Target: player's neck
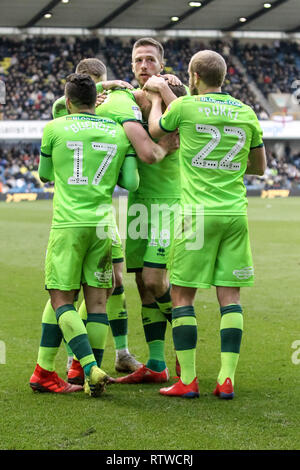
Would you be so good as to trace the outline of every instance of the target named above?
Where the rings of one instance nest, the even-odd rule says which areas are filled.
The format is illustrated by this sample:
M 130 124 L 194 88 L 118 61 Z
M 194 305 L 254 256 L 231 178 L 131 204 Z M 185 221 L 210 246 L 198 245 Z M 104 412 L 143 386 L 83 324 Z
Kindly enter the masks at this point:
M 198 90 L 198 94 L 216 93 L 222 93 L 221 87 L 199 87 Z
M 95 109 L 94 107 L 90 108 L 85 107 L 81 107 L 75 112 L 77 113 L 86 114 L 84 113 L 89 114 L 95 114 Z

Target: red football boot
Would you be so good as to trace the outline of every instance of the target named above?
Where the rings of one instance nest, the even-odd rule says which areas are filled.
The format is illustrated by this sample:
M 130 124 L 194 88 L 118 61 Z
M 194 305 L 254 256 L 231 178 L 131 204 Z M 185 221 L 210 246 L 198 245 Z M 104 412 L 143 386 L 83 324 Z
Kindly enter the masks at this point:
M 216 396 L 223 399 L 233 399 L 234 397 L 234 391 L 231 379 L 228 376 L 228 379 L 227 377 L 222 385 L 220 385 L 217 381 L 217 385 L 213 393 Z
M 83 385 L 85 377 L 84 376 L 84 371 L 79 361 L 74 359 L 73 359 L 72 363 L 69 369 L 67 377 L 68 379 L 68 383 L 73 384 L 79 385 Z
M 37 364 L 35 369 L 30 379 L 30 386 L 33 391 L 44 392 L 60 393 L 62 394 L 71 393 L 83 390 L 83 387 L 79 385 L 72 385 L 66 382 L 58 376 L 56 372 L 48 371 L 42 368 Z
M 199 390 L 197 377 L 195 377 L 195 378 L 190 384 L 186 385 L 182 383 L 181 379 L 173 385 L 170 387 L 161 388 L 159 392 L 161 394 L 167 396 L 177 397 L 188 398 L 194 398 L 199 397 Z
M 126 376 L 115 379 L 115 383 L 131 384 L 142 383 L 161 383 L 169 381 L 169 372 L 167 368 L 160 372 L 156 372 L 149 369 L 144 365 L 143 365 L 134 372 Z

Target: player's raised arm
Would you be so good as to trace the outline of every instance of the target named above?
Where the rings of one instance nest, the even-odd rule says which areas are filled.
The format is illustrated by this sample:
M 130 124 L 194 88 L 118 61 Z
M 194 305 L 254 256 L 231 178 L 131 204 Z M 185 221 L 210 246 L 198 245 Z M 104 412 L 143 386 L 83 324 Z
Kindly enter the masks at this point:
M 135 149 L 137 154 L 140 159 L 146 163 L 150 164 L 157 163 L 163 159 L 167 154 L 177 149 L 178 147 L 178 143 L 175 137 L 168 139 L 163 139 L 156 143 L 152 140 L 146 131 L 140 123 L 136 122 L 129 121 L 123 123 L 123 127 L 128 138 Z
M 267 166 L 266 155 L 264 146 L 259 146 L 261 147 L 254 148 L 250 150 L 248 160 L 247 168 L 245 174 L 263 176 Z
M 148 93 L 147 96 L 152 103 L 152 105 L 148 120 L 149 130 L 150 135 L 154 138 L 158 138 L 162 137 L 167 133 L 161 128 L 159 123 L 162 115 L 162 99 L 160 94 L 156 93 Z
M 126 156 L 126 157 L 121 168 L 117 184 L 121 187 L 130 191 L 135 191 L 138 189 L 140 180 L 138 171 L 137 162 L 135 154 L 131 154 Z
M 148 79 L 143 88 L 143 90 L 146 90 L 152 92 L 159 93 L 165 105 L 166 106 L 167 106 L 173 101 L 177 98 L 177 97 L 170 88 L 168 84 L 168 81 L 161 76 L 157 76 L 153 75 L 152 77 Z
M 118 80 L 119 79 L 115 80 L 101 81 L 102 89 L 105 90 L 109 90 L 119 88 L 134 89 L 134 87 L 128 82 L 122 80 Z

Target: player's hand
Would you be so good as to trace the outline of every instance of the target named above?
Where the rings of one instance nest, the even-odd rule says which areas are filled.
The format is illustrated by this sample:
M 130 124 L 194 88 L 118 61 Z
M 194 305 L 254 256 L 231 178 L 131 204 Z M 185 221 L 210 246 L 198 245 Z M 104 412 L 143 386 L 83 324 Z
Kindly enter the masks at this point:
M 159 140 L 158 144 L 166 150 L 168 154 L 172 153 L 179 148 L 180 144 L 179 135 L 178 129 L 164 136 Z
M 129 83 L 125 81 L 121 80 L 111 80 L 102 82 L 101 83 L 104 90 L 109 90 L 117 88 L 122 88 L 133 89 L 134 87 Z
M 165 74 L 163 75 L 159 74 L 159 77 L 161 77 L 168 81 L 169 84 L 175 86 L 181 86 L 182 84 L 182 83 L 178 77 L 172 74 Z
M 95 107 L 97 107 L 102 104 L 104 103 L 107 98 L 107 92 L 103 92 L 98 94 L 96 100 Z
M 161 95 L 159 93 L 147 90 L 145 90 L 145 95 L 148 101 L 149 100 L 151 103 L 156 99 L 162 100 Z
M 158 76 L 154 75 L 150 77 L 144 85 L 143 89 L 144 91 L 146 90 L 152 92 L 160 93 L 161 89 L 166 86 L 166 81 L 162 76 Z

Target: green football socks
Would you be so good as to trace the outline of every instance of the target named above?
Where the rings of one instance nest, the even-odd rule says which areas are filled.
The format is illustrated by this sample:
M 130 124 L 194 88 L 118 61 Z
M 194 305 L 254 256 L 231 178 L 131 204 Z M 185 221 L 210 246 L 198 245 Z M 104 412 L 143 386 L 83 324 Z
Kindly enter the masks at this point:
M 86 328 L 90 344 L 97 363 L 97 367 L 101 367 L 102 361 L 105 347 L 107 338 L 109 324 L 108 319 L 106 313 L 87 313 L 87 319 Z
M 155 303 L 144 305 L 142 305 L 142 318 L 145 337 L 148 346 L 149 356 L 146 367 L 156 372 L 162 372 L 166 367 L 164 350 L 165 344 L 165 334 L 167 322 L 165 315 L 160 311 L 159 306 Z
M 55 313 L 60 328 L 66 341 L 83 368 L 93 362 L 95 362 L 95 358 L 88 338 L 87 331 L 83 322 L 75 308 L 72 304 L 67 304 L 58 308 Z
M 186 385 L 190 384 L 196 377 L 196 356 L 197 334 L 197 322 L 193 306 L 182 306 L 173 308 L 172 313 L 172 330 L 173 340 L 177 356 L 181 369 L 181 381 Z
M 218 378 L 218 382 L 221 386 L 227 377 L 229 377 L 234 385 L 234 379 L 236 368 L 238 363 L 243 330 L 243 314 L 241 306 L 237 304 L 233 304 L 220 308 L 221 318 L 220 328 L 221 350 L 221 366 Z
M 86 309 L 86 305 L 84 299 L 81 303 L 79 310 L 79 315 L 83 322 L 86 327 L 88 338 L 92 348 L 98 367 L 100 367 L 102 362 L 104 351 L 106 344 L 109 324 L 107 314 L 105 313 L 88 313 Z
M 112 294 L 109 298 L 107 302 L 107 314 L 113 337 L 115 349 L 116 351 L 121 350 L 128 349 L 128 318 L 126 306 L 125 295 L 123 286 L 119 286 L 114 289 Z
M 40 345 L 39 347 L 37 363 L 44 369 L 51 371 L 55 371 L 55 359 L 63 337 L 60 329 L 57 323 L 55 312 L 52 307 L 50 299 L 46 303 L 43 313 L 42 318 L 42 331 Z
M 165 316 L 169 323 L 172 323 L 172 304 L 170 292 L 170 287 L 169 287 L 166 293 L 162 296 L 158 298 L 155 298 L 156 303 L 158 306 L 160 310 Z

